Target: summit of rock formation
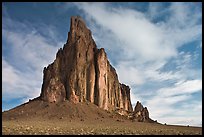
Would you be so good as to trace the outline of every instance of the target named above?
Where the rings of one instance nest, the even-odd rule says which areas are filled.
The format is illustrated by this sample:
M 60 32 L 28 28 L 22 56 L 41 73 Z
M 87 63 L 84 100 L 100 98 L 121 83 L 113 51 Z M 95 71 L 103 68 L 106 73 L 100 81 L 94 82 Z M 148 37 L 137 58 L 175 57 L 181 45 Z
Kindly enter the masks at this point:
M 44 68 L 43 73 L 44 74 L 43 81 L 40 98 L 47 102 L 62 102 L 68 100 L 75 103 L 88 101 L 106 110 L 112 110 L 121 109 L 125 112 L 131 112 L 133 111 L 130 98 L 130 90 L 129 86 L 120 83 L 115 69 L 113 68 L 108 60 L 105 50 L 102 48 L 98 49 L 92 37 L 91 31 L 87 28 L 85 23 L 80 16 L 76 16 L 71 17 L 70 30 L 68 33 L 68 38 L 66 43 L 63 48 L 59 49 L 56 55 L 56 58 L 53 63 Z

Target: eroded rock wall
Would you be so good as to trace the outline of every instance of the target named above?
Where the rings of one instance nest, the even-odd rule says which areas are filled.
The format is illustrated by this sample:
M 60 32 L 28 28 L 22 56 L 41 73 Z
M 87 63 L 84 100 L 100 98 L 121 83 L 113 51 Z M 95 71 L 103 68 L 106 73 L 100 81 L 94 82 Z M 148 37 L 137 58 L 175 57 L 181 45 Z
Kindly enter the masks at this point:
M 60 102 L 66 99 L 75 103 L 87 101 L 93 103 L 106 110 L 114 110 L 118 108 L 128 111 L 132 111 L 132 108 L 130 98 L 130 89 L 128 86 L 119 83 L 118 77 L 116 72 L 109 62 L 106 54 L 104 48 L 97 49 L 96 45 L 91 35 L 91 31 L 87 27 L 83 20 L 79 17 L 72 17 L 71 20 L 70 32 L 68 34 L 68 38 L 67 42 L 64 46 L 63 49 L 59 49 L 57 53 L 56 58 L 53 63 L 44 68 L 44 74 L 43 83 L 40 96 L 42 100 L 49 102 Z

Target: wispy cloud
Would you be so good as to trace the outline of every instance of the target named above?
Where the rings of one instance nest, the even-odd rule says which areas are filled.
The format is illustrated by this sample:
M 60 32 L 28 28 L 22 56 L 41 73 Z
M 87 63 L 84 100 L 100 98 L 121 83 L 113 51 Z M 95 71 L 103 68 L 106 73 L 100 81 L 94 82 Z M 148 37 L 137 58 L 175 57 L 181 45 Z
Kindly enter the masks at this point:
M 144 101 L 144 104 L 150 108 L 150 115 L 154 118 L 163 121 L 165 119 L 160 116 L 169 115 L 169 118 L 176 111 L 181 112 L 181 110 L 186 112 L 189 110 L 181 105 L 192 98 L 192 93 L 199 93 L 202 89 L 202 79 L 201 81 L 202 68 L 196 68 L 192 65 L 196 58 L 196 53 L 190 53 L 186 51 L 179 51 L 184 48 L 189 44 L 195 41 L 200 41 L 202 33 L 202 27 L 201 23 L 197 23 L 202 19 L 202 13 L 191 3 L 168 3 L 167 5 L 159 3 L 154 4 L 150 2 L 148 12 L 142 12 L 135 10 L 122 7 L 114 7 L 104 3 L 75 3 L 76 7 L 85 12 L 84 15 L 88 22 L 98 45 L 106 49 L 110 58 L 111 62 L 116 68 L 120 81 L 131 86 L 132 104 L 135 104 L 136 100 Z M 170 123 L 176 123 L 176 116 L 174 116 L 172 122 L 168 121 Z M 193 117 L 193 115 L 182 114 L 185 117 Z M 200 117 L 198 117 L 196 122 L 200 122 Z M 144 92 L 148 92 L 148 94 L 144 94 Z M 191 122 L 187 120 L 186 123 Z
M 180 83 L 180 81 L 174 84 L 173 87 L 163 88 L 159 89 L 157 94 L 159 94 L 161 96 L 167 96 L 165 97 L 172 96 L 186 94 L 191 94 L 195 92 L 197 92 L 201 90 L 202 90 L 202 80 L 190 80 L 188 81 L 183 81 L 185 82 L 181 81 Z
M 173 114 L 174 109 L 175 109 L 173 105 L 180 103 L 181 103 L 180 107 L 178 104 L 177 108 L 178 107 L 177 109 L 181 109 L 179 108 L 182 107 L 182 103 L 180 102 L 184 101 L 188 102 L 188 100 L 192 98 L 192 94 L 197 92 L 201 92 L 202 88 L 202 80 L 190 80 L 188 81 L 182 81 L 178 82 L 171 86 L 163 88 L 161 88 L 157 91 L 154 92 L 154 94 L 150 95 L 151 97 L 146 103 L 150 108 L 151 109 L 158 112 L 156 113 L 158 114 L 154 113 L 152 115 L 157 117 L 157 116 L 161 115 L 159 116 L 170 113 L 168 111 L 172 112 Z M 158 105 L 160 109 L 156 109 L 158 107 Z M 199 107 L 201 105 L 200 103 Z M 155 109 L 156 110 L 152 109 L 155 108 Z M 195 105 L 194 107 L 196 107 Z
M 3 59 L 2 62 L 2 84 L 3 98 L 2 96 L 3 101 L 10 100 L 17 98 L 32 98 L 38 96 L 39 94 L 40 89 L 39 86 L 38 87 L 40 81 L 36 81 L 39 79 L 31 79 L 32 75 L 33 74 L 27 73 L 25 73 L 21 71 L 16 69 Z
M 57 49 L 64 44 L 56 39 L 58 38 L 53 31 L 52 27 L 45 29 L 41 28 L 41 32 L 47 30 L 47 35 L 41 35 L 40 30 L 39 32 L 40 27 L 36 29 L 32 24 L 21 22 L 14 20 L 7 16 L 3 20 L 2 30 L 3 48 L 7 50 L 3 50 L 2 69 L 2 75 L 3 95 L 2 100 L 3 98 L 3 103 L 7 101 L 11 101 L 13 99 L 18 98 L 22 98 L 22 101 L 28 100 L 29 98 L 33 98 L 39 96 L 41 88 L 42 82 L 42 72 L 43 68 L 53 61 L 56 53 Z M 53 42 L 48 39 L 53 39 L 54 41 L 58 41 L 58 43 Z M 50 54 L 44 54 L 48 52 Z

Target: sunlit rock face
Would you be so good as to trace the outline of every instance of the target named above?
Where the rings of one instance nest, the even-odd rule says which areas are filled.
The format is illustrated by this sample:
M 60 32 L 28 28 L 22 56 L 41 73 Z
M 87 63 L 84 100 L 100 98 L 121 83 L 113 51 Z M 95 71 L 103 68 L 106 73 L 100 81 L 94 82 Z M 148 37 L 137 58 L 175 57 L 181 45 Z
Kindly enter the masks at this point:
M 44 68 L 43 75 L 44 73 L 43 81 L 40 98 L 45 101 L 50 102 L 61 102 L 65 100 L 71 101 L 75 103 L 88 101 L 95 104 L 101 108 L 108 110 L 120 110 L 121 114 L 125 115 L 129 112 L 133 112 L 130 97 L 130 88 L 124 84 L 119 83 L 118 77 L 116 72 L 108 60 L 105 50 L 102 48 L 98 49 L 92 37 L 91 31 L 87 28 L 85 23 L 81 17 L 75 16 L 71 18 L 70 32 L 68 34 L 67 42 L 63 48 L 59 49 L 56 55 L 56 58 L 53 63 Z

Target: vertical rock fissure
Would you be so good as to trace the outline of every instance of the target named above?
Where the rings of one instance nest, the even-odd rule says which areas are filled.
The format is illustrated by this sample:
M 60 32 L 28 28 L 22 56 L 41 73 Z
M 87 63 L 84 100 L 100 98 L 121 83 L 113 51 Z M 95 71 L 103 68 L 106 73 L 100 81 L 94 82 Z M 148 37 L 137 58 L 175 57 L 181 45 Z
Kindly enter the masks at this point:
M 97 87 L 98 77 L 97 79 L 98 75 L 98 71 L 97 60 L 97 56 L 98 52 L 96 48 L 95 50 L 94 55 L 94 60 L 95 74 L 95 79 L 94 92 L 94 104 L 98 105 L 98 91 Z

